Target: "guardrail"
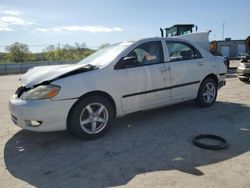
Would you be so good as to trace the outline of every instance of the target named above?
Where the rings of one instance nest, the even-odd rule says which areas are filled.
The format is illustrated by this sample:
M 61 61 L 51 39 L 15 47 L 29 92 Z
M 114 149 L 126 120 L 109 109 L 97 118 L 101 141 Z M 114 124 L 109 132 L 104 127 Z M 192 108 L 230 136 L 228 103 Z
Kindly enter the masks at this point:
M 77 62 L 29 62 L 27 63 L 18 63 L 4 64 L 0 64 L 0 75 L 13 74 L 17 74 L 26 72 L 27 70 L 36 66 L 41 66 L 54 65 L 69 64 L 73 64 Z

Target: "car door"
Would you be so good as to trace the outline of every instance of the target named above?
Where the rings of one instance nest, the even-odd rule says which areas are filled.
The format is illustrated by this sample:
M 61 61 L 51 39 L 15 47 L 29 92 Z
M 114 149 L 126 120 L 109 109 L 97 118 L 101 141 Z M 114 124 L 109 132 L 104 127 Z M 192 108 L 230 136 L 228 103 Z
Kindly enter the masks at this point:
M 170 90 L 163 90 L 166 86 L 166 82 L 170 84 L 170 72 L 168 72 L 169 68 L 164 61 L 164 55 L 162 46 L 162 41 L 155 41 L 145 42 L 139 45 L 132 50 L 119 62 L 124 64 L 118 70 L 118 75 L 120 86 L 120 95 L 123 111 L 127 113 L 144 109 L 153 107 L 161 104 L 165 102 L 170 99 Z M 133 56 L 135 59 L 134 63 L 127 61 L 123 59 L 133 59 Z
M 166 41 L 169 56 L 169 60 L 171 72 L 171 77 L 172 99 L 176 99 L 178 101 L 194 98 L 196 98 L 200 83 L 204 77 L 205 72 L 206 68 L 206 62 L 202 57 L 199 51 L 190 44 L 185 42 L 177 41 Z

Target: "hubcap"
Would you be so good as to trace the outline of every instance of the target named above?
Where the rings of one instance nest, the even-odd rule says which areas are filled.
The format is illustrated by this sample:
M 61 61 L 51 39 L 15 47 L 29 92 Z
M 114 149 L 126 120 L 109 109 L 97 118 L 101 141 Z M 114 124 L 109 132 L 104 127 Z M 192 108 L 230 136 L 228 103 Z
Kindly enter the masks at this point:
M 80 125 L 83 130 L 87 133 L 92 134 L 96 134 L 103 130 L 105 127 L 108 121 L 109 115 L 108 117 L 108 112 L 105 106 L 100 103 L 92 103 L 88 105 L 87 105 L 82 111 L 80 115 Z
M 205 86 L 203 90 L 203 96 L 204 100 L 206 103 L 210 103 L 214 101 L 216 94 L 216 90 L 215 86 L 212 82 L 208 82 Z

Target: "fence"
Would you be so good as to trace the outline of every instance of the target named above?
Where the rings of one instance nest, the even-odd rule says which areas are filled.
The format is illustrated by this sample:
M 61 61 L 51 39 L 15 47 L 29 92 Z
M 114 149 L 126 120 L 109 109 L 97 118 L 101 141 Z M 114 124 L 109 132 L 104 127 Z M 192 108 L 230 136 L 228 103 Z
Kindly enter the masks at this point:
M 73 64 L 77 62 L 34 62 L 30 62 L 28 63 L 18 63 L 4 64 L 0 64 L 0 75 L 10 74 L 14 74 L 23 73 L 27 71 L 29 69 L 36 66 L 41 66 L 54 65 L 69 64 Z

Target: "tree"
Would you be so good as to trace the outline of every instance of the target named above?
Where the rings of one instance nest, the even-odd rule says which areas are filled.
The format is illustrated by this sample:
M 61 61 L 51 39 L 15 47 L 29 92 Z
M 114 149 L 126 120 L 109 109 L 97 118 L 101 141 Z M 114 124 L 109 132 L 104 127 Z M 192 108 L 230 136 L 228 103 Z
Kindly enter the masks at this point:
M 45 59 L 48 61 L 57 61 L 59 60 L 58 53 L 59 55 L 58 51 L 59 51 L 56 46 L 52 45 L 50 45 L 43 50 L 43 51 L 45 55 Z
M 29 49 L 28 45 L 17 42 L 14 43 L 8 46 L 6 46 L 6 50 L 10 53 L 10 59 L 15 62 L 17 63 L 18 62 L 22 62 L 26 61 L 29 55 Z
M 100 49 L 104 48 L 110 45 L 109 43 L 105 43 L 103 44 L 102 44 L 97 48 Z

